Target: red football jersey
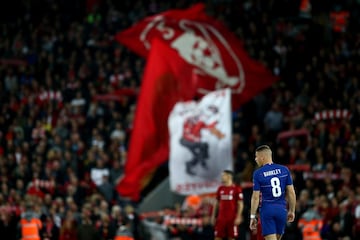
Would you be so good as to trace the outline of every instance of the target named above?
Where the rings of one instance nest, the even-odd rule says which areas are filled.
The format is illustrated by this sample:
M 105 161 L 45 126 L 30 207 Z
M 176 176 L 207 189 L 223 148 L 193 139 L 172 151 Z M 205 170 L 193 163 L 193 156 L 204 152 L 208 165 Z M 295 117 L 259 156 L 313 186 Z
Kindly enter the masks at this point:
M 223 219 L 221 218 L 228 219 L 235 219 L 236 217 L 237 210 L 238 206 L 238 202 L 239 200 L 243 200 L 243 195 L 241 187 L 240 187 L 236 185 L 233 185 L 229 186 L 220 186 L 217 191 L 217 196 L 216 196 L 219 203 L 218 214 L 218 219 Z

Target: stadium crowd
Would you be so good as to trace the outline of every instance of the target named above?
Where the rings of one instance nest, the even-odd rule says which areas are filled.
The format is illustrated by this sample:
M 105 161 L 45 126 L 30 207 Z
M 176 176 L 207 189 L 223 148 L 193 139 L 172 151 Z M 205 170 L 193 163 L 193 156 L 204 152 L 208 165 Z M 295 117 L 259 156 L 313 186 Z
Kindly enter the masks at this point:
M 192 208 L 183 209 L 179 206 L 164 210 L 160 216 L 144 216 L 137 212 L 136 205 L 119 196 L 114 188 L 122 176 L 143 68 L 146 62 L 113 40 L 113 35 L 146 16 L 176 7 L 183 8 L 196 1 L 129 0 L 115 1 L 70 1 L 41 0 L 37 1 L 22 1 L 1 16 L 0 60 L 0 236 L 8 240 L 20 239 L 18 225 L 21 214 L 31 201 L 32 210 L 38 213 L 44 226 L 41 232 L 42 239 L 113 240 L 119 229 L 130 229 L 136 239 L 148 239 L 150 234 L 162 234 L 165 239 L 211 239 L 212 231 L 206 200 L 195 213 Z M 322 221 L 317 230 L 323 239 L 360 239 L 360 93 L 359 82 L 360 62 L 359 1 L 311 1 L 311 9 L 300 9 L 300 1 L 206 0 L 208 13 L 224 22 L 244 43 L 244 47 L 251 56 L 267 65 L 280 78 L 278 82 L 233 113 L 234 167 L 240 182 L 251 182 L 255 146 L 266 143 L 275 148 L 274 161 L 291 167 L 298 197 L 296 222 L 288 225 L 284 239 L 306 239 L 304 221 L 317 219 Z M 181 217 L 202 217 L 201 223 L 165 221 L 164 215 L 174 212 Z M 240 237 L 249 237 L 246 220 Z M 244 219 L 249 218 L 245 209 Z

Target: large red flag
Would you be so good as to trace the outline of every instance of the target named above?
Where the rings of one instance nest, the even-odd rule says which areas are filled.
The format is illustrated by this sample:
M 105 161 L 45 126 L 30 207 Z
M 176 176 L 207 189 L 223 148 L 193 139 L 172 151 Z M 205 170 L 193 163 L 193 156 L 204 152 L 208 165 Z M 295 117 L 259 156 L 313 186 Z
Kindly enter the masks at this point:
M 251 59 L 243 48 L 242 42 L 220 22 L 206 14 L 204 10 L 204 4 L 200 3 L 188 9 L 182 10 L 172 10 L 148 17 L 137 23 L 128 29 L 117 34 L 115 39 L 143 57 L 147 57 L 153 39 L 160 39 L 166 43 L 171 48 L 176 50 L 181 58 L 194 67 L 192 74 L 192 78 L 196 85 L 196 94 L 200 97 L 207 93 L 218 89 L 229 88 L 232 90 L 232 103 L 233 109 L 236 109 L 244 103 L 271 85 L 277 80 L 267 68 L 259 62 Z
M 168 47 L 161 41 L 154 39 L 152 45 L 148 58 L 137 103 L 133 130 L 130 142 L 130 147 L 126 164 L 124 177 L 117 187 L 117 191 L 122 195 L 130 198 L 135 201 L 139 200 L 141 191 L 150 180 L 155 170 L 163 163 L 167 161 L 169 152 L 169 137 L 167 123 L 169 114 L 176 102 L 181 101 L 191 100 L 195 93 L 195 87 L 191 77 L 192 73 L 191 69 L 192 67 L 179 57 L 175 50 Z
M 134 200 L 138 200 L 141 191 L 151 178 L 152 174 L 158 166 L 167 161 L 169 152 L 169 140 L 167 124 L 168 115 L 175 103 L 182 100 L 191 100 L 194 96 L 201 97 L 207 93 L 219 89 L 228 88 L 232 89 L 232 105 L 235 109 L 269 86 L 277 80 L 262 64 L 250 58 L 242 47 L 242 43 L 222 24 L 216 20 L 206 15 L 203 4 L 198 4 L 188 9 L 182 10 L 171 10 L 145 19 L 137 23 L 128 29 L 116 35 L 116 40 L 128 47 L 139 55 L 148 58 L 140 94 L 138 101 L 133 132 L 131 137 L 128 158 L 124 178 L 120 182 L 117 189 L 121 195 L 129 197 Z

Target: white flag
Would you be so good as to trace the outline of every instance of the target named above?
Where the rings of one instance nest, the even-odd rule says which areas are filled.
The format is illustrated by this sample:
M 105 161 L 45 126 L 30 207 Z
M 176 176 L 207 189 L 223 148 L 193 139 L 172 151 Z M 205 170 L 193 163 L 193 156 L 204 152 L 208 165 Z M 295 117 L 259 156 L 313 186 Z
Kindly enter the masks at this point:
M 170 184 L 171 190 L 183 195 L 211 193 L 215 192 L 220 184 L 221 175 L 224 169 L 233 170 L 232 147 L 231 112 L 231 89 L 223 89 L 217 91 L 211 92 L 206 95 L 198 102 L 193 101 L 183 102 L 178 102 L 174 107 L 169 116 L 168 124 L 170 133 L 170 153 L 169 166 Z

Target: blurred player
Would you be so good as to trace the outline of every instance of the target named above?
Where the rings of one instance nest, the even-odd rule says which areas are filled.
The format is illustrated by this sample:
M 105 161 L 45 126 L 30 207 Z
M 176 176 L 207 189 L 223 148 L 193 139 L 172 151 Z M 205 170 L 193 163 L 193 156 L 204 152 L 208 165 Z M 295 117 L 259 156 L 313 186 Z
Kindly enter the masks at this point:
M 241 224 L 243 220 L 242 218 L 243 206 L 243 195 L 241 187 L 234 184 L 233 179 L 233 172 L 229 170 L 224 170 L 222 174 L 222 181 L 223 185 L 218 188 L 216 196 L 217 200 L 217 207 L 214 208 L 213 219 L 215 218 L 216 211 L 218 208 L 217 215 L 215 226 L 215 240 L 220 240 L 226 238 L 229 240 L 234 240 L 238 235 L 239 224 Z

